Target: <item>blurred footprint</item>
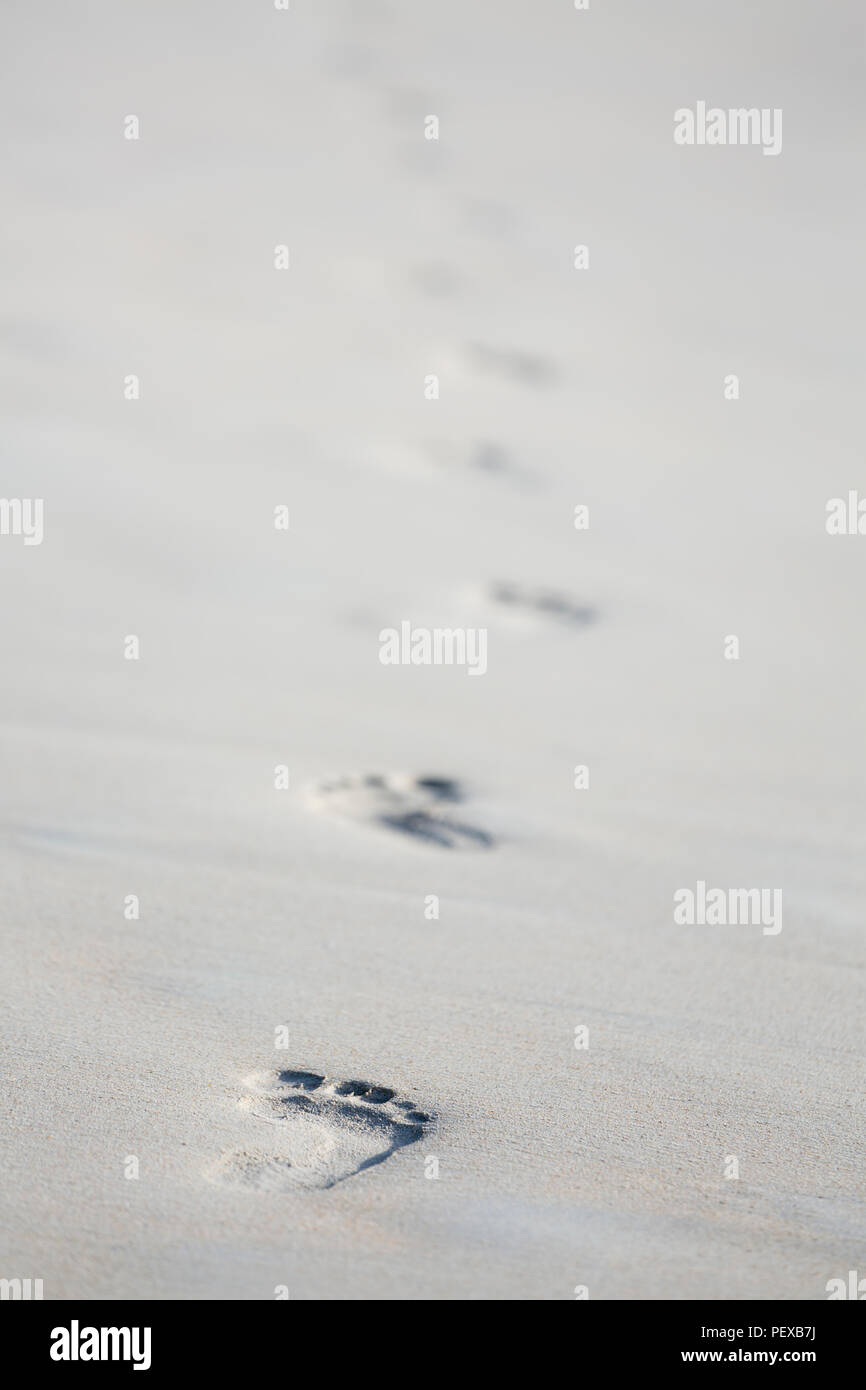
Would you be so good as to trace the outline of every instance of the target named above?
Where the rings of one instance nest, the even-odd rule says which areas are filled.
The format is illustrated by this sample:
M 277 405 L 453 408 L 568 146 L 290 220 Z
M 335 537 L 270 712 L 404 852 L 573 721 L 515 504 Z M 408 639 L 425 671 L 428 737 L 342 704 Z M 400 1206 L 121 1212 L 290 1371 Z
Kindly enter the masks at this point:
M 434 357 L 435 369 L 446 381 L 450 379 L 457 383 L 464 377 L 470 385 L 472 378 L 497 378 L 504 382 L 534 389 L 550 387 L 562 376 L 552 359 L 535 352 L 474 341 L 476 342 L 442 344 Z
M 476 601 L 490 607 L 492 613 L 520 623 L 531 623 L 549 621 L 572 627 L 584 627 L 592 623 L 597 617 L 597 612 L 592 606 L 559 591 L 543 588 L 530 588 L 509 582 L 498 581 L 493 583 L 480 593 L 474 595 Z
M 403 774 L 352 774 L 320 781 L 309 789 L 308 796 L 311 805 L 320 810 L 361 823 L 397 831 L 427 844 L 450 849 L 476 849 L 493 847 L 494 839 L 486 831 L 455 816 L 450 808 L 464 800 L 464 793 L 459 783 L 452 778 Z
M 551 384 L 559 375 L 551 360 L 538 355 L 518 350 L 500 348 L 478 343 L 470 343 L 465 350 L 470 364 L 479 371 L 501 376 L 522 384 L 535 387 Z
M 410 280 L 421 293 L 435 299 L 453 298 L 465 285 L 465 277 L 454 267 L 443 261 L 432 261 L 414 266 L 409 272 Z

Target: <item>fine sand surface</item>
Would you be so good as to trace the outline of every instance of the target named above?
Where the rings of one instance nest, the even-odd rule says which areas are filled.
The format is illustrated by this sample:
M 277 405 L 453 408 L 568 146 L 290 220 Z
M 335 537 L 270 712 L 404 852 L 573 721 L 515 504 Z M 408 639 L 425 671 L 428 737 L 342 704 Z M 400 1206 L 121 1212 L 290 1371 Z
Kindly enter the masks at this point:
M 855 1 L 619 2 L 367 3 L 293 0 L 290 12 L 227 0 L 97 0 L 84 6 L 11 4 L 2 18 L 7 205 L 2 316 L 3 496 L 45 499 L 44 543 L 0 536 L 3 597 L 0 780 L 3 1095 L 0 1276 L 43 1278 L 45 1298 L 175 1298 L 422 1299 L 613 1299 L 825 1298 L 826 1281 L 866 1267 L 864 1175 L 864 538 L 827 536 L 826 500 L 866 486 L 862 427 L 863 39 Z M 784 109 L 784 149 L 676 147 L 673 110 L 699 101 Z M 379 630 L 414 626 L 487 629 L 487 671 L 379 663 Z M 673 895 L 697 884 L 783 890 L 782 930 L 675 922 Z M 140 376 L 141 399 L 123 399 L 127 375 Z M 574 269 L 574 245 L 589 245 L 589 269 Z M 740 400 L 724 399 L 727 374 L 740 376 Z

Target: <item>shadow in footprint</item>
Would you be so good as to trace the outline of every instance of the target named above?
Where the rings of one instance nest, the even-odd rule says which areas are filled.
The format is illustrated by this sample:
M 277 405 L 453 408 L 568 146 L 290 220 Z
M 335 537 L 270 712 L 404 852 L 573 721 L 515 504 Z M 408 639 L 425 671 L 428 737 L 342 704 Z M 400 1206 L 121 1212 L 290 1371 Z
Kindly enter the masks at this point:
M 440 816 L 432 816 L 422 812 L 413 812 L 398 816 L 383 816 L 381 820 L 383 824 L 413 837 L 447 848 L 458 847 L 461 842 L 473 842 L 479 847 L 489 848 L 493 843 L 492 837 L 486 832 L 471 826 Z

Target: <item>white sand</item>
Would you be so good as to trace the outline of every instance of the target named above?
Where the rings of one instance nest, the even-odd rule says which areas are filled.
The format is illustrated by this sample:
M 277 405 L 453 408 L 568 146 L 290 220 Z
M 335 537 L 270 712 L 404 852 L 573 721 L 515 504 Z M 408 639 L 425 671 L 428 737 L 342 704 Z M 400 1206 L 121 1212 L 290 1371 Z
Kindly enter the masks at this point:
M 1 1276 L 43 1277 L 46 1297 L 199 1298 L 404 1298 L 620 1298 L 825 1297 L 826 1280 L 866 1268 L 863 1119 L 863 538 L 826 536 L 825 501 L 866 483 L 860 407 L 864 187 L 856 156 L 863 89 L 853 3 L 605 3 L 341 4 L 295 0 L 288 15 L 247 3 L 17 5 L 5 17 L 4 128 L 14 126 L 3 317 L 4 496 L 45 498 L 45 543 L 2 537 L 2 859 L 4 1108 Z M 412 802 L 411 813 L 485 833 L 432 838 L 376 824 L 381 793 L 354 785 L 314 806 L 304 789 L 357 773 L 455 778 L 466 799 Z M 672 111 L 700 100 L 784 108 L 784 150 L 676 148 Z M 378 632 L 402 622 L 489 629 L 489 671 L 379 665 Z M 783 889 L 784 927 L 675 925 L 673 893 L 698 882 Z M 357 1172 L 394 1134 L 367 1113 L 400 1100 L 428 1116 L 421 1137 Z M 290 1113 L 278 1072 L 294 1067 L 326 1077 L 316 1110 Z M 393 1101 L 336 1100 L 339 1081 L 361 1079 L 395 1092 Z M 572 269 L 574 244 L 590 245 L 590 270 Z M 127 374 L 141 375 L 141 401 L 122 399 Z M 591 506 L 590 531 L 572 528 L 575 504 Z M 141 637 L 141 661 L 122 659 L 126 634 Z M 277 243 L 290 245 L 291 270 L 271 268 Z M 722 381 L 739 373 L 741 400 L 724 401 Z M 574 765 L 590 766 L 590 790 L 573 789 Z M 722 659 L 727 634 L 740 636 L 740 661 Z M 291 508 L 288 534 L 271 524 L 278 503 Z M 140 921 L 124 920 L 125 895 L 140 896 Z M 128 113 L 141 119 L 139 142 L 122 139 Z M 441 399 L 423 399 L 427 374 L 440 375 Z M 290 790 L 274 790 L 275 765 L 289 766 Z M 441 120 L 439 142 L 422 138 L 429 113 Z

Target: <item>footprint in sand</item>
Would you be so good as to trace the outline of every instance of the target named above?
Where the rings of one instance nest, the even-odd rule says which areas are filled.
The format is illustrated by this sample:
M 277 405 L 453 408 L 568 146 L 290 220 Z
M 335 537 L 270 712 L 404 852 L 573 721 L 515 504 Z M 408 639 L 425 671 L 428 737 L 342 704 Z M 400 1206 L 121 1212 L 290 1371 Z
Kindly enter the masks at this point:
M 371 440 L 360 450 L 360 458 L 365 465 L 383 472 L 429 478 L 443 472 L 475 473 L 497 483 L 503 482 L 524 491 L 537 491 L 543 484 L 536 473 L 525 467 L 508 447 L 495 438 L 478 438 L 470 441 L 441 439 L 412 440 L 395 438 Z
M 356 821 L 397 831 L 427 844 L 450 849 L 475 849 L 492 847 L 494 841 L 491 835 L 454 813 L 453 807 L 464 800 L 462 788 L 455 779 L 404 774 L 358 774 L 325 779 L 311 788 L 308 795 L 309 802 L 318 809 Z
M 384 1161 L 398 1150 L 419 1141 L 432 1122 L 430 1115 L 416 1107 L 414 1101 L 398 1099 L 392 1089 L 360 1081 L 340 1081 L 297 1069 L 259 1073 L 247 1079 L 247 1092 L 238 1104 L 255 1119 L 274 1126 L 270 1144 L 236 1150 L 222 1155 L 208 1175 L 215 1181 L 263 1191 L 284 1192 L 314 1188 L 327 1188 Z
M 432 349 L 431 370 L 448 382 L 472 391 L 486 381 L 533 389 L 546 389 L 556 384 L 562 375 L 561 370 L 551 358 L 532 351 L 480 342 L 443 342 Z
M 497 582 L 489 587 L 485 596 L 487 603 L 492 603 L 501 614 L 522 621 L 550 620 L 574 627 L 583 627 L 595 620 L 596 612 L 592 607 L 557 591 L 542 589 L 529 589 L 513 583 Z
M 542 356 L 521 350 L 510 349 L 474 342 L 466 345 L 463 350 L 466 361 L 476 371 L 502 377 L 510 381 L 533 387 L 545 386 L 555 381 L 559 374 L 552 360 Z

